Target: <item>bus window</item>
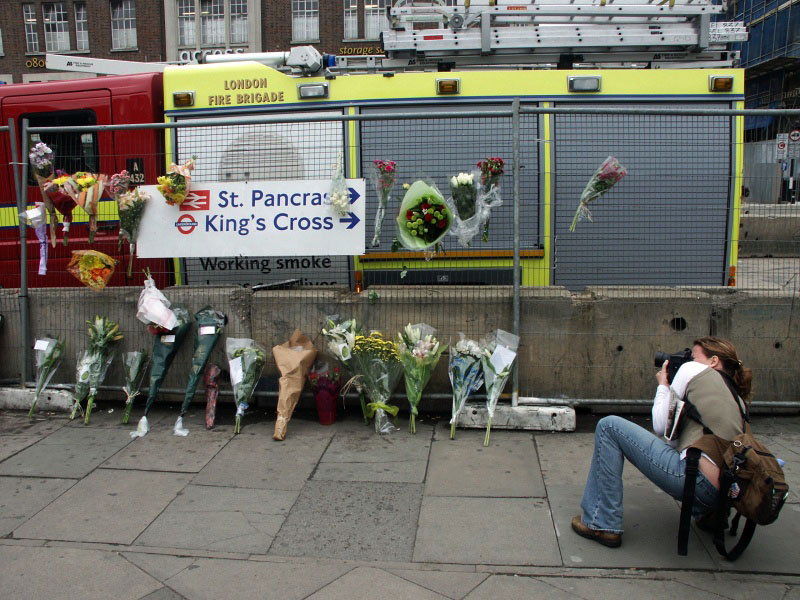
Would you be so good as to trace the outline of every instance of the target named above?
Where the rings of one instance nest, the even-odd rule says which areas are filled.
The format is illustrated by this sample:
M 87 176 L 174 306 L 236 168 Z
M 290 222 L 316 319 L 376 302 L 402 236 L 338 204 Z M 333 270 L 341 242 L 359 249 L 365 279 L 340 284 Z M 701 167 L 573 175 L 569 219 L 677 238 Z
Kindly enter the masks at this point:
M 44 142 L 54 152 L 54 159 L 55 169 L 70 173 L 79 171 L 98 172 L 99 167 L 97 133 L 93 132 L 48 132 L 31 134 L 29 141 L 29 147 L 38 142 Z M 48 127 L 94 125 L 98 122 L 95 111 L 88 110 L 79 110 L 23 114 L 19 118 L 21 124 L 22 119 L 28 119 L 30 127 Z M 33 175 L 29 170 L 28 184 L 32 187 L 36 185 Z

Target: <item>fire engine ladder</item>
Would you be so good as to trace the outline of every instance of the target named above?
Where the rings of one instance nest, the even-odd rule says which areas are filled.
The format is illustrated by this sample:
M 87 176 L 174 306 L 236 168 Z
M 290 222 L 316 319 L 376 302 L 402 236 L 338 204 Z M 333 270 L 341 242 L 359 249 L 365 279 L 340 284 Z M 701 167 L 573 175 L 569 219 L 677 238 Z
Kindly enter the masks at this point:
M 446 6 L 442 0 L 398 0 L 389 12 L 391 28 L 383 32 L 382 40 L 385 58 L 377 58 L 374 66 L 379 68 L 428 67 L 435 63 L 440 66 L 499 65 L 519 66 L 524 64 L 573 68 L 609 66 L 691 67 L 714 66 L 732 66 L 738 61 L 738 53 L 727 50 L 727 43 L 747 40 L 747 30 L 742 22 L 712 22 L 711 15 L 724 13 L 725 4 L 702 0 L 459 0 L 458 6 Z M 351 67 L 357 62 L 348 57 Z

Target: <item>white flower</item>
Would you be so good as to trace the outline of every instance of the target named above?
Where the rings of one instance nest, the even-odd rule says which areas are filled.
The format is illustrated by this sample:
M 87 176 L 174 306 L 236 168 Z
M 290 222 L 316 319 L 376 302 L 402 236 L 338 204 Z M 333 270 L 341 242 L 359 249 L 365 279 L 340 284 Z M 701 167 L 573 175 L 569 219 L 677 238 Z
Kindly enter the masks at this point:
M 474 174 L 470 173 L 459 173 L 456 179 L 459 185 L 473 185 L 474 179 Z
M 333 192 L 330 196 L 330 202 L 333 208 L 339 216 L 344 216 L 348 214 L 350 207 L 350 201 L 349 194 L 345 192 Z

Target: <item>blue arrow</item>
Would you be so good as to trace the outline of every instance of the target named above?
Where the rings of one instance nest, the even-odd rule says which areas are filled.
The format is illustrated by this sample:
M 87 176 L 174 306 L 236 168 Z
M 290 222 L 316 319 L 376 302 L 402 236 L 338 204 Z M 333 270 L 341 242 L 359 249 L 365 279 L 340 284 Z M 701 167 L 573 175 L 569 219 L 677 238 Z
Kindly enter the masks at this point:
M 351 187 L 348 189 L 350 193 L 350 203 L 353 204 L 360 198 L 360 194 L 353 188 Z
M 354 228 L 360 221 L 360 220 L 355 213 L 350 212 L 348 217 L 339 218 L 339 222 L 344 223 L 349 223 L 347 229 L 349 230 Z

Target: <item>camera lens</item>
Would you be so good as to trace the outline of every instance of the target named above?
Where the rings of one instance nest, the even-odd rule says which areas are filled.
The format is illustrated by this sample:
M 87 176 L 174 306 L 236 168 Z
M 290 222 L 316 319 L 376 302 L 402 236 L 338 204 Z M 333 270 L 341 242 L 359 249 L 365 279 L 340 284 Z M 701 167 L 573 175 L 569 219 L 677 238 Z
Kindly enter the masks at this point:
M 663 352 L 658 352 L 655 354 L 654 365 L 657 368 L 661 368 L 665 361 L 669 359 L 669 355 Z

